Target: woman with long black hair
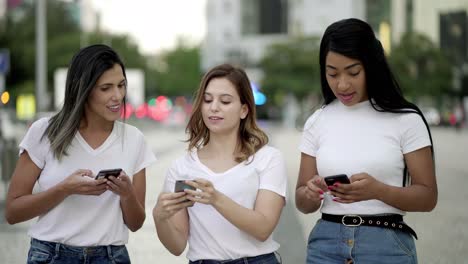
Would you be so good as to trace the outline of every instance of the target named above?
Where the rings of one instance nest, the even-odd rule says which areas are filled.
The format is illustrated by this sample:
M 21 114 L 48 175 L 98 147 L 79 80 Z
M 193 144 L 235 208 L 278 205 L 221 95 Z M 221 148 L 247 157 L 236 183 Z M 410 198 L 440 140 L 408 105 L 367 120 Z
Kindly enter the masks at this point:
M 434 165 L 432 139 L 428 125 L 419 108 L 405 99 L 389 67 L 381 44 L 368 24 L 358 19 L 346 19 L 331 24 L 326 30 L 321 41 L 320 52 L 321 83 L 324 105 L 307 120 L 300 145 L 301 157 L 300 170 L 296 190 L 296 206 L 303 213 L 312 213 L 320 209 L 322 216 L 311 232 L 308 240 L 307 263 L 417 263 L 417 256 L 413 237 L 417 237 L 413 229 L 403 222 L 403 215 L 409 211 L 431 211 L 437 204 L 437 188 Z M 351 183 L 333 182 L 328 186 L 325 177 L 344 173 Z

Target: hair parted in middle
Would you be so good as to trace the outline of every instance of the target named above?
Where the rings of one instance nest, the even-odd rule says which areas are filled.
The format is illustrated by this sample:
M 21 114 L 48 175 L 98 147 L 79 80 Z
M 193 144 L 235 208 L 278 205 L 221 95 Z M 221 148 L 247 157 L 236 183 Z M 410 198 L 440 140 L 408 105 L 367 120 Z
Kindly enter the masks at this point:
M 189 136 L 188 141 L 189 143 L 188 150 L 199 149 L 208 144 L 210 137 L 209 130 L 203 120 L 201 109 L 204 94 L 210 81 L 217 78 L 225 78 L 233 84 L 240 98 L 241 104 L 246 105 L 248 109 L 248 113 L 246 118 L 240 120 L 237 151 L 240 154 L 235 158 L 238 163 L 246 160 L 255 153 L 262 147 L 268 143 L 268 136 L 258 126 L 256 122 L 256 111 L 253 93 L 251 85 L 246 73 L 243 69 L 227 64 L 222 64 L 210 69 L 203 77 L 199 87 L 195 94 L 192 113 L 186 128 L 186 132 Z

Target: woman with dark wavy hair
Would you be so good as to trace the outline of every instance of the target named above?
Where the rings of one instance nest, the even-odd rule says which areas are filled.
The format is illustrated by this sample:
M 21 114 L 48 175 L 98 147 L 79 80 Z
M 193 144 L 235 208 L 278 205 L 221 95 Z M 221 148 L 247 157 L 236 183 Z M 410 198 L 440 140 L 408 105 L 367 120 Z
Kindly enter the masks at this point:
M 434 165 L 432 139 L 428 125 L 419 108 L 405 99 L 389 67 L 381 44 L 368 24 L 358 19 L 346 19 L 331 24 L 326 30 L 321 41 L 320 52 L 321 85 L 324 105 L 306 121 L 300 146 L 301 156 L 300 170 L 296 190 L 296 206 L 304 214 L 312 213 L 320 209 L 322 216 L 311 232 L 308 240 L 307 263 L 418 263 L 414 241 L 416 234 L 403 220 L 406 211 L 432 211 L 437 202 L 437 188 Z M 345 174 L 343 181 L 328 182 L 327 176 Z
M 188 242 L 189 246 L 187 257 L 191 263 L 279 263 L 274 253 L 280 245 L 272 239 L 272 233 L 278 222 L 284 205 L 287 182 L 285 163 L 281 153 L 276 149 L 267 145 L 268 137 L 257 125 L 253 92 L 248 77 L 242 69 L 225 64 L 213 68 L 205 74 L 195 97 L 193 111 L 186 129 L 188 136 L 188 153 L 174 162 L 167 173 L 164 188 L 153 211 L 153 215 L 158 235 L 161 241 L 172 254 L 179 255 L 183 252 Z M 183 181 L 186 185 L 181 192 L 173 192 L 178 185 L 177 181 Z
M 67 74 L 63 108 L 51 118 L 42 118 L 32 124 L 20 145 L 20 156 L 10 184 L 7 197 L 6 218 L 11 225 L 38 217 L 37 221 L 31 226 L 28 233 L 31 237 L 31 242 L 27 264 L 42 263 L 131 263 L 125 245 L 128 241 L 128 230 L 135 232 L 142 226 L 145 219 L 145 204 L 146 168 L 156 160 L 141 132 L 137 128 L 118 121 L 125 110 L 127 83 L 124 64 L 116 52 L 106 45 L 92 45 L 79 50 L 72 59 Z M 99 171 L 120 168 L 108 178 L 96 177 Z M 37 182 L 38 192 L 33 192 L 33 187 Z

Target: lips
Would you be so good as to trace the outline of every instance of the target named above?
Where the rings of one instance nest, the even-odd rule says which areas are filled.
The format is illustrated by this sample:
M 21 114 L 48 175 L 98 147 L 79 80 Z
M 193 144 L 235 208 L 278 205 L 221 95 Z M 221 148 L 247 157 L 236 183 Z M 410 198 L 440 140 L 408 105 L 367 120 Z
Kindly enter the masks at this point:
M 109 106 L 107 107 L 110 111 L 115 112 L 119 112 L 121 107 L 121 104 L 118 104 L 116 105 Z
M 356 93 L 354 92 L 355 93 L 343 94 L 338 94 L 339 97 L 342 102 L 347 103 L 347 102 L 351 102 L 354 97 Z
M 223 118 L 216 116 L 211 116 L 207 118 L 210 120 L 216 121 L 219 120 L 223 120 Z

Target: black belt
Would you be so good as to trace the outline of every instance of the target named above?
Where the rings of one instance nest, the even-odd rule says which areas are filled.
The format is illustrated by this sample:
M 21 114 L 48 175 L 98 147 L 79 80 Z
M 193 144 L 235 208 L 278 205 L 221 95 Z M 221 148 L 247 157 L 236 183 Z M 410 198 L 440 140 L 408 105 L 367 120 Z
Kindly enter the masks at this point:
M 417 235 L 413 229 L 403 222 L 403 216 L 396 214 L 375 216 L 345 215 L 333 215 L 322 213 L 322 219 L 328 221 L 333 222 L 340 223 L 346 226 L 356 227 L 361 225 L 368 226 L 373 226 L 377 227 L 388 228 L 402 231 L 408 233 L 412 235 L 417 239 Z

